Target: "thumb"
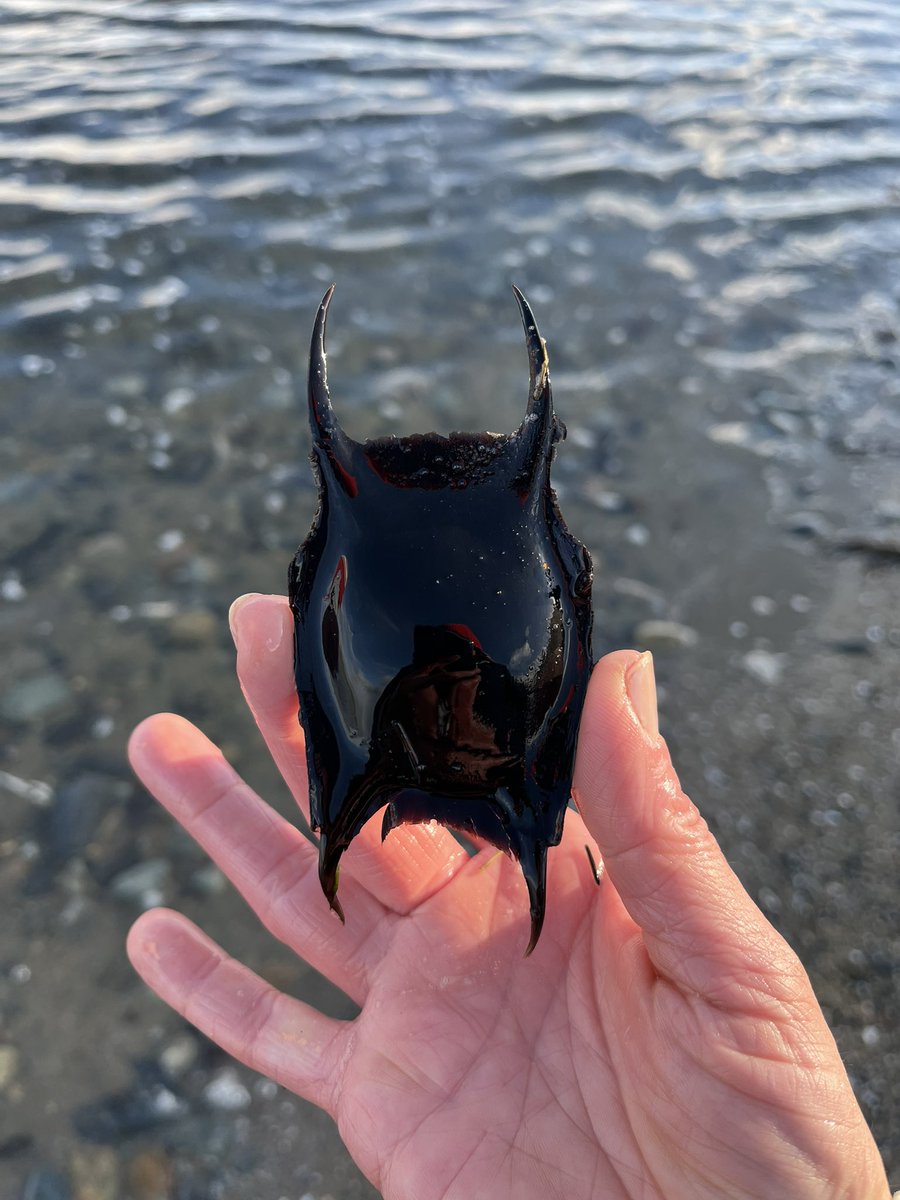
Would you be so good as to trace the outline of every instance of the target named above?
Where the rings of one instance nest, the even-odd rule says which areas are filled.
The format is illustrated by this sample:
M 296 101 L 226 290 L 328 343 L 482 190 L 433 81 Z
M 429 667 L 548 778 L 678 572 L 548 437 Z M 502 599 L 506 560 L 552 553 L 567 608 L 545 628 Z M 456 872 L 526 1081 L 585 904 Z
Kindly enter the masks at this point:
M 745 1001 L 747 990 L 772 992 L 766 981 L 775 982 L 776 990 L 805 975 L 799 962 L 744 890 L 695 805 L 683 794 L 665 743 L 658 731 L 655 682 L 652 655 L 620 650 L 603 658 L 593 670 L 580 728 L 573 789 L 575 801 L 602 854 L 607 872 L 629 915 L 642 930 L 647 951 L 656 970 L 679 987 L 722 1002 L 735 986 Z

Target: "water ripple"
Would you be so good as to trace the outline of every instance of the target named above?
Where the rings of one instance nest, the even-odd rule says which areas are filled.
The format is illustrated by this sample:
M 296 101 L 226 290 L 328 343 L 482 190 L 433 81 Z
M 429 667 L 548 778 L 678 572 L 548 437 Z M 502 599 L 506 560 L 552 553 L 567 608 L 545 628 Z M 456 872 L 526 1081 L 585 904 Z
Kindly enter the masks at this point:
M 900 246 L 897 171 L 900 155 L 899 31 L 887 0 L 685 5 L 664 0 L 611 0 L 600 23 L 589 0 L 568 0 L 551 10 L 530 0 L 518 6 L 462 0 L 342 0 L 338 3 L 162 0 L 12 0 L 4 6 L 0 44 L 0 357 L 4 376 L 17 375 L 22 351 L 42 359 L 48 334 L 75 363 L 92 347 L 150 369 L 157 356 L 196 346 L 197 324 L 234 330 L 233 345 L 250 339 L 251 316 L 307 301 L 340 266 L 368 299 L 348 315 L 365 343 L 375 307 L 414 311 L 422 353 L 436 312 L 446 313 L 447 290 L 491 304 L 510 273 L 573 311 L 570 371 L 589 372 L 590 322 L 624 303 L 646 343 L 654 320 L 688 346 L 704 342 L 712 369 L 739 362 L 772 372 L 819 347 L 814 311 L 828 302 L 857 310 L 862 294 L 892 295 L 882 251 Z M 756 342 L 761 314 L 773 323 L 769 350 Z M 599 294 L 592 264 L 603 261 L 604 285 Z M 851 263 L 859 295 L 847 293 Z

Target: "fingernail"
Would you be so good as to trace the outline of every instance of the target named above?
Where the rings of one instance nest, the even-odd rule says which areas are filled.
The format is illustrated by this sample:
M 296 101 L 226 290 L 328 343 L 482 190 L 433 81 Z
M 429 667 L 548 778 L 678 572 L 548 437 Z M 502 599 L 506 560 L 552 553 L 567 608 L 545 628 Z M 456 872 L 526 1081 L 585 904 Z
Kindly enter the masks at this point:
M 242 612 L 250 606 L 260 598 L 260 593 L 248 593 L 236 598 L 230 607 L 228 615 L 229 626 L 235 643 L 239 643 L 242 633 Z
M 229 623 L 234 640 L 239 652 L 245 645 L 253 648 L 254 656 L 262 649 L 271 654 L 280 654 L 283 641 L 293 633 L 293 620 L 286 604 L 279 604 L 276 597 L 252 592 L 236 599 L 229 610 Z
M 633 712 L 646 735 L 655 741 L 659 735 L 657 697 L 652 654 L 647 650 L 627 671 L 625 677 L 626 690 Z

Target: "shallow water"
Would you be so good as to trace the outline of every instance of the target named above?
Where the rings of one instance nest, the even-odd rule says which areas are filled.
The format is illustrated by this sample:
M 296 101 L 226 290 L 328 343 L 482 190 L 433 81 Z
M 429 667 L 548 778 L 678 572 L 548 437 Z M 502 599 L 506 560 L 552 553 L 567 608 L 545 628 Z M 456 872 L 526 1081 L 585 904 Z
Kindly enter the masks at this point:
M 204 723 L 255 781 L 272 785 L 233 686 L 224 607 L 241 590 L 283 591 L 287 562 L 312 515 L 302 377 L 314 309 L 327 284 L 338 281 L 329 335 L 331 386 L 343 422 L 356 436 L 433 428 L 512 429 L 525 409 L 527 364 L 510 282 L 527 292 L 549 345 L 557 408 L 570 429 L 554 470 L 568 522 L 595 552 L 598 649 L 639 641 L 656 649 L 665 727 L 684 773 L 745 881 L 805 957 L 888 1157 L 896 1166 L 900 1048 L 890 1014 L 897 976 L 897 712 L 900 399 L 900 28 L 893 3 L 611 3 L 524 4 L 417 3 L 9 3 L 0 9 L 0 624 L 8 682 L 0 706 L 4 807 L 0 880 L 16 918 L 14 965 L 29 964 L 28 1001 L 11 974 L 0 999 L 21 1058 L 19 1112 L 34 1141 L 0 1163 L 17 1180 L 43 1163 L 69 1168 L 72 1112 L 128 1080 L 128 1060 L 155 1051 L 149 1024 L 164 1021 L 119 961 L 129 902 L 109 892 L 124 869 L 147 858 L 164 863 L 158 890 L 261 956 L 251 923 L 229 895 L 203 895 L 193 876 L 203 867 L 134 788 L 123 764 L 124 736 L 138 717 L 171 706 Z M 112 1064 L 98 1076 L 75 1064 L 50 1115 L 41 1048 L 71 1044 L 47 1012 L 65 996 L 92 1048 L 115 1026 Z M 364 1195 L 325 1133 L 302 1149 L 314 1194 Z M 233 1197 L 296 1183 L 296 1149 L 270 1165 L 220 1159 Z M 154 1134 L 186 1179 L 215 1134 L 199 1123 L 193 1144 Z M 107 804 L 62 803 L 69 786 L 102 776 Z M 251 1133 L 277 1124 L 277 1099 L 258 1095 L 249 1111 Z M 144 1131 L 114 1142 L 122 1161 L 153 1138 Z M 687 632 L 646 628 L 648 618 L 679 622 Z M 93 981 L 107 971 L 108 1012 Z M 306 975 L 295 986 L 322 997 Z

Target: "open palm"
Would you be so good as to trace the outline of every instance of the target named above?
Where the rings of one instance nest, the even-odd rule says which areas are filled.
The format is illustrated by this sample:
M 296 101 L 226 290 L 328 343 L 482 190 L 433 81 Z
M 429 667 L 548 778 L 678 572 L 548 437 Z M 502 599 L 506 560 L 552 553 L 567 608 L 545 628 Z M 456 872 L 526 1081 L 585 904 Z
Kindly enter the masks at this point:
M 269 929 L 358 1002 L 362 1013 L 352 1022 L 335 1021 L 276 991 L 227 955 L 183 917 L 160 909 L 146 914 L 133 927 L 128 948 L 135 966 L 154 990 L 227 1050 L 332 1113 L 357 1164 L 389 1200 L 618 1198 L 839 1197 L 879 1200 L 889 1193 L 880 1161 L 803 968 L 744 892 L 699 815 L 680 790 L 657 728 L 650 657 L 620 651 L 596 667 L 582 723 L 576 772 L 579 813 L 569 813 L 563 843 L 549 853 L 548 918 L 535 953 L 523 960 L 528 924 L 526 893 L 518 866 L 488 846 L 470 858 L 440 826 L 398 828 L 384 845 L 370 824 L 345 854 L 340 893 L 348 924 L 338 924 L 318 886 L 315 848 L 244 785 L 209 740 L 181 718 L 162 714 L 142 723 L 132 738 L 131 759 L 140 777 L 231 878 Z M 305 757 L 292 676 L 292 619 L 283 598 L 253 596 L 236 603 L 232 613 L 242 687 L 272 753 L 301 807 L 306 803 Z M 584 845 L 599 846 L 609 876 L 596 885 Z

